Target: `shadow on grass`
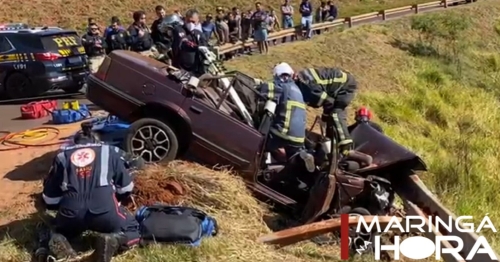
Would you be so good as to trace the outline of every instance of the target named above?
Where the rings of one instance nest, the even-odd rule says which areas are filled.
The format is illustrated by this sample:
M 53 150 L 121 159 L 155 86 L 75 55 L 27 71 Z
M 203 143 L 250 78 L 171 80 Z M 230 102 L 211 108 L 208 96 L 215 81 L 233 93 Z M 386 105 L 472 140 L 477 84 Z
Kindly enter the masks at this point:
M 434 47 L 420 43 L 408 43 L 400 39 L 398 39 L 394 38 L 389 44 L 393 47 L 401 50 L 407 52 L 413 56 L 426 57 L 435 57 L 439 58 L 441 56 L 438 52 Z
M 47 232 L 51 227 L 51 223 L 54 217 L 54 213 L 47 212 L 45 208 L 41 197 L 41 193 L 37 193 L 30 196 L 32 199 L 37 211 L 24 217 L 24 218 L 12 221 L 10 223 L 0 226 L 0 244 L 5 245 L 8 243 L 12 243 L 16 250 L 15 254 L 30 254 L 31 260 L 29 261 L 40 261 L 35 255 L 35 252 L 39 247 L 39 237 L 42 232 Z M 70 240 L 73 247 L 77 253 L 87 253 L 91 248 L 90 235 L 83 235 L 82 237 Z M 91 262 L 85 257 L 77 261 L 83 262 L 86 261 Z

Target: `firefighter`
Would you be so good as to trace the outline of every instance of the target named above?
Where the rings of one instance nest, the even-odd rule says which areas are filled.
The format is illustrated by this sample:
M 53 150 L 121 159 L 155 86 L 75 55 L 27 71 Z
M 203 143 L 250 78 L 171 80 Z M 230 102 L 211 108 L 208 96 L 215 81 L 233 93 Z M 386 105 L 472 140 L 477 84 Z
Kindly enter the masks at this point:
M 201 25 L 199 22 L 199 13 L 195 10 L 190 10 L 186 13 L 185 22 L 179 23 L 174 27 L 173 32 L 172 50 L 173 56 L 173 65 L 198 75 L 205 73 L 204 59 L 200 49 L 207 49 L 208 43 L 201 29 Z
M 273 82 L 265 83 L 261 84 L 258 89 L 261 95 L 276 103 L 275 116 L 272 123 L 268 140 L 266 146 L 266 151 L 271 152 L 274 158 L 287 161 L 298 153 L 305 162 L 307 170 L 311 173 L 315 168 L 313 156 L 304 151 L 306 120 L 306 107 L 300 90 L 295 83 L 293 79 L 294 71 L 287 63 L 281 63 L 274 66 L 273 73 L 274 78 Z M 282 156 L 282 150 L 284 150 L 285 160 Z
M 91 73 L 96 73 L 99 67 L 104 60 L 107 46 L 106 42 L 102 36 L 100 36 L 99 28 L 96 23 L 90 23 L 88 33 L 82 37 L 82 43 L 85 49 L 89 62 L 89 69 Z
M 139 225 L 132 214 L 119 204 L 121 200 L 125 200 L 130 194 L 134 186 L 130 175 L 125 167 L 118 148 L 100 143 L 96 139 L 91 133 L 91 127 L 85 127 L 82 123 L 82 132 L 75 137 L 75 145 L 62 148 L 55 158 L 50 171 L 43 184 L 43 199 L 48 209 L 57 210 L 57 214 L 53 221 L 53 230 L 49 243 L 49 250 L 58 258 L 75 257 L 76 253 L 72 248 L 67 239 L 79 236 L 83 232 L 87 230 L 96 231 L 98 235 L 95 244 L 95 251 L 91 260 L 97 262 L 111 261 L 111 257 L 120 250 L 124 250 L 138 243 L 140 237 L 138 229 Z
M 361 107 L 356 111 L 355 116 L 355 123 L 351 125 L 348 128 L 350 134 L 359 124 L 366 123 L 372 127 L 374 129 L 383 134 L 384 133 L 382 127 L 378 124 L 374 122 L 371 121 L 372 116 L 373 116 L 371 111 L 367 108 L 365 107 Z
M 338 68 L 310 68 L 298 72 L 296 76 L 296 82 L 302 92 L 305 101 L 307 105 L 316 108 L 323 107 L 323 111 L 322 120 L 332 124 L 331 126 L 335 129 L 336 136 L 341 154 L 347 154 L 352 147 L 353 142 L 349 134 L 347 127 L 347 123 L 345 110 L 355 96 L 357 85 L 353 75 Z M 333 137 L 334 130 L 328 129 L 326 136 Z

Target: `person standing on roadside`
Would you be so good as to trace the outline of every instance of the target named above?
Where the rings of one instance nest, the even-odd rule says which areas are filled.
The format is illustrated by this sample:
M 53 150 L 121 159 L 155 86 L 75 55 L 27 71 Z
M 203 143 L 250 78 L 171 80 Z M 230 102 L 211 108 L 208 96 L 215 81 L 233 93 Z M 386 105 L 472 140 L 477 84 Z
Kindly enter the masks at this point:
M 215 22 L 214 24 L 213 20 L 213 16 L 211 14 L 207 14 L 206 17 L 205 21 L 202 22 L 202 30 L 204 35 L 208 42 L 212 38 L 213 34 L 215 34 L 217 39 L 218 39 Z
M 113 16 L 111 25 L 106 30 L 107 32 L 104 37 L 107 45 L 106 52 L 106 53 L 110 53 L 114 50 L 127 50 L 128 48 L 128 43 L 127 45 L 128 37 L 128 33 L 120 24 L 118 17 L 114 17 Z
M 293 6 L 290 4 L 290 0 L 285 0 L 285 3 L 281 6 L 282 20 L 282 28 L 284 29 L 293 28 L 294 26 L 293 16 L 294 12 Z
M 111 21 L 110 25 L 106 28 L 104 32 L 103 37 L 106 38 L 107 34 L 115 30 L 114 27 L 115 24 L 118 24 L 119 29 L 125 30 L 126 29 L 121 26 L 119 18 L 117 16 L 113 16 L 111 19 Z
M 232 8 L 232 13 L 234 17 L 235 22 L 237 26 L 237 36 L 238 40 L 241 40 L 242 34 L 242 18 L 241 13 L 239 8 L 235 7 Z
M 166 12 L 164 7 L 160 5 L 159 5 L 155 7 L 155 11 L 157 16 L 157 19 L 153 21 L 152 25 L 151 26 L 151 39 L 152 37 L 154 43 L 157 44 L 155 43 L 169 44 L 169 41 L 165 41 L 167 40 L 161 32 L 159 28 L 159 26 L 163 21 L 164 17 L 165 19 Z
M 254 32 L 254 39 L 257 43 L 258 49 L 261 54 L 268 54 L 268 45 L 267 41 L 268 35 L 268 14 L 264 11 L 261 3 L 259 2 L 255 3 L 256 10 L 251 18 L 253 20 Z
M 91 73 L 96 73 L 99 67 L 104 60 L 105 56 L 105 51 L 107 46 L 104 38 L 99 35 L 100 33 L 98 25 L 95 23 L 90 23 L 88 33 L 82 37 L 82 45 L 84 46 L 86 53 L 88 57 L 89 65 L 89 69 Z
M 309 0 L 302 0 L 301 5 L 300 3 L 301 22 L 302 28 L 307 30 L 306 31 L 306 38 L 309 39 L 312 37 L 312 33 L 313 13 L 313 7 Z
M 144 11 L 135 11 L 133 15 L 134 22 L 129 26 L 128 30 L 130 37 L 130 50 L 137 52 L 145 56 L 154 56 L 151 50 L 153 46 L 153 40 L 151 37 L 150 31 L 146 25 L 146 15 Z

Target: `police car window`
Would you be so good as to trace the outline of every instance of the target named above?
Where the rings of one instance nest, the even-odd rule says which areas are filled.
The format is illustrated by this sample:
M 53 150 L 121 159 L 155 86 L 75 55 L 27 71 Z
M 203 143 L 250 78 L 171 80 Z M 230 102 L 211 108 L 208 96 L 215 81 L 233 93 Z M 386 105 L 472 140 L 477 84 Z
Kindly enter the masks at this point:
M 10 51 L 14 49 L 10 42 L 7 38 L 2 36 L 1 38 L 0 36 L 0 53 L 2 53 Z

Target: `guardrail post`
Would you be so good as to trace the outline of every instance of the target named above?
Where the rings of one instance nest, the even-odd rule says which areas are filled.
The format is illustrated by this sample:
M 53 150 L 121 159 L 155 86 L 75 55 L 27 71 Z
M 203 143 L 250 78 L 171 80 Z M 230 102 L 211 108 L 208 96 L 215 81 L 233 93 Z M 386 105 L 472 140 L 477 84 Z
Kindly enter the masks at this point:
M 447 0 L 442 0 L 443 5 L 444 3 L 444 8 L 447 8 L 448 7 L 448 3 Z
M 386 10 L 382 10 L 383 11 L 380 11 L 381 16 L 382 14 L 382 20 L 384 20 L 385 22 L 386 18 Z
M 345 17 L 345 21 L 349 24 L 347 25 L 351 28 L 353 25 L 352 18 L 351 17 L 347 17 L 346 19 Z
M 411 7 L 415 10 L 415 14 L 418 14 L 419 12 L 419 8 L 418 4 L 416 4 Z

